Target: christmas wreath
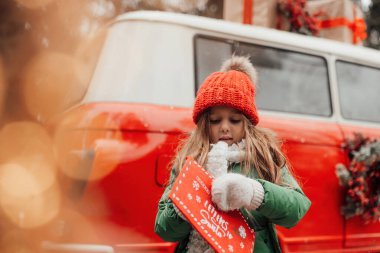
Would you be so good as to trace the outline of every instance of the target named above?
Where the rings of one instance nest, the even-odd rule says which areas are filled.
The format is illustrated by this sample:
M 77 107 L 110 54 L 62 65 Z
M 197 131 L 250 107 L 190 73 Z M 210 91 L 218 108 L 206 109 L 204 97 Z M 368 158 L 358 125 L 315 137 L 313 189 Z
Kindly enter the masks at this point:
M 361 215 L 366 222 L 366 223 L 380 221 L 380 140 L 371 140 L 356 132 L 353 139 L 347 139 L 343 145 L 343 147 L 347 153 L 350 161 L 349 168 L 342 164 L 338 164 L 336 167 L 336 171 L 340 185 L 344 187 L 345 199 L 345 203 L 341 209 L 342 213 L 347 219 L 354 216 Z
M 277 13 L 279 18 L 277 20 L 277 28 L 281 27 L 281 22 L 288 22 L 289 27 L 288 28 L 289 31 L 307 35 L 317 35 L 320 29 L 318 25 L 319 23 L 318 18 L 323 12 L 318 12 L 311 15 L 305 10 L 306 4 L 306 0 L 279 0 L 277 4 Z M 282 20 L 281 17 L 285 17 L 285 20 Z

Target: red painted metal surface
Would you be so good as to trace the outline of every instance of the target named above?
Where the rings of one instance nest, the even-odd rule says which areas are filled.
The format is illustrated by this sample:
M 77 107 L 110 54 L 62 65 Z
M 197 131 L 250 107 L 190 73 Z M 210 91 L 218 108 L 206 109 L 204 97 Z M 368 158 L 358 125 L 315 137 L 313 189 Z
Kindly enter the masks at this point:
M 279 235 L 284 252 L 301 252 L 315 250 L 341 249 L 343 245 L 343 229 L 344 221 L 339 212 L 340 204 L 342 197 L 335 173 L 335 166 L 338 161 L 342 162 L 345 159 L 344 154 L 340 148 L 343 138 L 340 130 L 336 123 L 315 121 L 282 117 L 274 118 L 261 117 L 261 126 L 273 129 L 284 141 L 284 145 L 283 149 L 288 157 L 295 173 L 299 180 L 305 193 L 312 200 L 312 206 L 306 215 L 294 229 L 289 229 L 278 227 Z
M 168 165 L 181 138 L 194 128 L 191 118 L 191 109 L 141 104 L 113 103 L 99 103 L 80 106 L 63 115 L 56 125 L 56 139 L 60 140 L 57 149 L 63 163 L 69 169 L 64 172 L 70 175 L 82 170 L 79 174 L 82 180 L 69 179 L 68 188 L 74 189 L 73 201 L 80 211 L 89 221 L 96 236 L 96 243 L 112 245 L 122 252 L 132 248 L 137 252 L 172 252 L 176 244 L 165 243 L 155 234 L 153 229 L 158 200 L 162 193 L 169 174 Z M 343 199 L 342 192 L 335 174 L 335 165 L 340 162 L 347 162 L 346 157 L 340 146 L 344 138 L 343 133 L 357 129 L 353 127 L 341 128 L 336 123 L 293 118 L 282 116 L 262 116 L 259 126 L 273 129 L 284 141 L 283 147 L 306 194 L 312 201 L 311 209 L 300 223 L 293 229 L 278 228 L 280 241 L 284 252 L 364 252 L 372 244 L 374 250 L 379 248 L 378 236 L 379 226 L 368 226 L 366 230 L 359 220 L 345 221 L 340 212 L 340 206 Z M 79 162 L 80 166 L 73 166 L 68 158 L 73 150 L 89 150 L 93 152 L 93 160 Z M 351 251 L 354 246 L 356 251 Z

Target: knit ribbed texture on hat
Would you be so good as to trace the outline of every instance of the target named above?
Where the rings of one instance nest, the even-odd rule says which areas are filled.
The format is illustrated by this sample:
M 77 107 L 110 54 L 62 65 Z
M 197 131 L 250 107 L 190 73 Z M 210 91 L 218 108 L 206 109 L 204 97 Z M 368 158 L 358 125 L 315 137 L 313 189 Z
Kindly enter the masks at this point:
M 223 105 L 232 107 L 240 111 L 247 116 L 254 126 L 259 122 L 257 110 L 255 104 L 255 90 L 254 85 L 248 76 L 248 75 L 242 72 L 234 70 L 230 70 L 226 72 L 215 72 L 208 76 L 198 91 L 193 110 L 193 120 L 196 124 L 200 115 L 208 108 L 215 106 L 219 106 Z

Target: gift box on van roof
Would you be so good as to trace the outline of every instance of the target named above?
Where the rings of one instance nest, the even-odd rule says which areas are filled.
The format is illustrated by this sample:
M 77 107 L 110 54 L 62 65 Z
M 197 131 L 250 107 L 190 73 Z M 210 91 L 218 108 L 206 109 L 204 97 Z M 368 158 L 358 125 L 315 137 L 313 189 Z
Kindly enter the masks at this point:
M 318 31 L 318 36 L 325 38 L 353 44 L 360 44 L 367 37 L 366 30 L 366 26 L 362 10 L 350 0 L 316 0 L 312 1 L 307 1 L 304 11 L 309 13 L 312 17 L 316 13 L 318 13 L 317 22 Z M 278 28 L 284 30 L 288 30 L 289 26 L 287 18 L 289 19 L 292 17 L 281 17 L 283 24 L 279 26 L 278 22 L 279 18 L 277 8 L 280 1 L 276 0 L 224 0 L 223 15 L 226 20 L 271 28 Z M 292 0 L 290 4 L 297 2 Z
M 317 0 L 313 1 L 308 1 L 306 5 L 307 11 L 311 14 L 319 12 L 320 16 L 318 17 L 319 37 L 355 44 L 359 44 L 367 38 L 366 30 L 366 26 L 362 10 L 350 0 Z
M 276 12 L 277 0 L 224 0 L 223 7 L 223 18 L 226 20 L 245 24 L 249 24 L 271 28 L 275 28 L 276 22 Z

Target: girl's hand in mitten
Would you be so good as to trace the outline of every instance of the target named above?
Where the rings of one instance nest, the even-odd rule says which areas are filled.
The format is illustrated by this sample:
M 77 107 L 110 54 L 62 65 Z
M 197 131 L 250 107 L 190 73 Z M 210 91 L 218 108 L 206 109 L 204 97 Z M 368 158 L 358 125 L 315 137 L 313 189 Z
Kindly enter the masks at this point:
M 240 174 L 229 173 L 221 176 L 217 178 L 213 181 L 211 195 L 212 193 L 212 201 L 223 211 L 228 211 L 242 208 L 246 208 L 249 210 L 254 210 L 258 208 L 261 204 L 263 200 L 264 196 L 264 190 L 262 185 L 257 181 L 244 176 Z
M 228 165 L 227 157 L 228 149 L 228 145 L 227 143 L 223 141 L 219 141 L 218 143 L 214 144 L 211 145 L 211 149 L 208 154 L 207 157 L 206 169 L 212 174 L 215 178 L 227 173 Z
M 228 147 L 227 158 L 228 161 L 231 162 L 240 162 L 244 160 L 245 153 L 244 148 L 246 147 L 242 145 L 245 145 L 245 141 L 243 139 L 240 143 L 236 144 L 235 143 Z

